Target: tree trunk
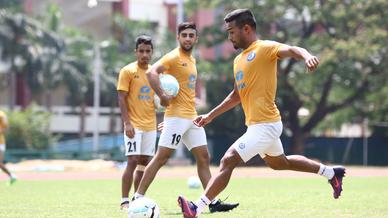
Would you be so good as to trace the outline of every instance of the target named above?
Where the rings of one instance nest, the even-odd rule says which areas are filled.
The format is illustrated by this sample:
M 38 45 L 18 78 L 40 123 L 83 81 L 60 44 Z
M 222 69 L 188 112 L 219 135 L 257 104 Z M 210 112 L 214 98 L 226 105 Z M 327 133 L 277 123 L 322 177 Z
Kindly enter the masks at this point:
M 84 102 L 83 101 L 80 105 L 80 125 L 79 134 L 80 144 L 84 143 L 83 142 L 83 140 L 85 136 L 85 128 L 86 112 L 86 103 Z
M 291 138 L 291 154 L 299 154 L 303 155 L 304 153 L 304 144 L 306 136 L 303 132 L 299 130 L 294 130 L 296 131 L 292 131 L 293 134 Z
M 9 76 L 9 110 L 12 111 L 14 109 L 16 101 L 16 78 L 15 72 L 11 69 Z
M 47 93 L 46 91 L 45 97 L 46 95 L 46 107 L 48 112 L 51 113 L 52 113 L 52 92 L 50 89 Z
M 115 108 L 115 104 L 113 103 L 110 108 L 110 120 L 109 124 L 110 124 L 109 132 L 112 136 L 112 134 L 116 134 L 116 118 L 114 110 Z

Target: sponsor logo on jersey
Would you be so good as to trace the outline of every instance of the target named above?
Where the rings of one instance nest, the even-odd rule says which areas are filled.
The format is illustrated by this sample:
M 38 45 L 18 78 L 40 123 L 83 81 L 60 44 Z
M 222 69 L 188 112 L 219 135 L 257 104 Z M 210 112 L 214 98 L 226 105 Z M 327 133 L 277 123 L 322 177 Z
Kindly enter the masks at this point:
M 189 81 L 188 88 L 192 89 L 196 89 L 195 88 L 196 77 L 195 74 L 190 74 L 189 77 Z
M 245 84 L 242 80 L 244 76 L 243 70 L 242 72 L 241 70 L 237 72 L 235 78 L 237 86 L 237 89 L 240 90 L 244 88 L 245 88 L 246 85 Z
M 140 89 L 140 95 L 138 97 L 139 100 L 150 100 L 151 97 L 149 95 L 151 91 L 151 88 L 148 86 L 142 86 Z
M 236 78 L 235 78 L 237 82 L 243 79 L 244 74 L 243 71 L 238 71 L 236 75 Z
M 149 86 L 142 86 L 140 90 L 141 93 L 150 93 L 151 90 Z

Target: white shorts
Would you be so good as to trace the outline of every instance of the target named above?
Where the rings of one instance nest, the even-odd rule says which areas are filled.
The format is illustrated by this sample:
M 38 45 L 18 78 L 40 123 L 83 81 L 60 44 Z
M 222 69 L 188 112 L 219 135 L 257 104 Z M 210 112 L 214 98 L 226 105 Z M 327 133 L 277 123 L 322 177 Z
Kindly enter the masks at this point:
M 6 148 L 6 145 L 4 144 L 0 144 L 0 152 L 5 152 Z
M 137 129 L 135 129 L 135 135 L 133 138 L 129 138 L 124 132 L 125 150 L 125 154 L 126 156 L 135 155 L 143 155 L 152 156 L 155 154 L 156 140 L 156 130 L 150 131 L 144 131 Z
M 248 126 L 247 131 L 238 139 L 233 143 L 232 147 L 237 151 L 244 162 L 248 161 L 253 157 L 258 154 L 263 158 L 267 155 L 272 156 L 278 156 L 284 153 L 283 147 L 281 142 L 279 138 L 282 132 L 283 126 L 281 121 L 270 123 L 264 123 L 256 124 Z
M 194 124 L 193 120 L 189 119 L 174 117 L 165 117 L 164 122 L 164 126 L 162 131 L 160 137 L 158 145 L 161 146 L 170 148 L 175 149 L 183 143 L 184 143 L 186 147 L 190 150 L 196 147 L 207 145 L 206 133 L 203 127 L 199 127 Z

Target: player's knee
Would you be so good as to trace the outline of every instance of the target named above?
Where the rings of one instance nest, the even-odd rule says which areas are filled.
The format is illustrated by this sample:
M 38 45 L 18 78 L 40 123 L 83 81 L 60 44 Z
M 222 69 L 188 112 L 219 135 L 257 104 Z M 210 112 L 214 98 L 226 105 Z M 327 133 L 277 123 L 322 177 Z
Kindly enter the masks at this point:
M 197 163 L 203 165 L 209 165 L 210 161 L 210 157 L 208 153 L 205 153 L 198 155 L 196 158 Z
M 142 165 L 146 166 L 147 165 L 149 161 L 149 157 L 140 157 L 137 162 L 137 165 Z
M 155 157 L 155 159 L 156 163 L 160 166 L 162 166 L 166 164 L 169 158 L 170 157 L 162 156 L 159 156 Z
M 237 164 L 237 163 L 233 155 L 228 153 L 226 154 L 225 154 L 223 158 L 221 160 L 221 168 L 223 169 L 227 168 L 229 169 L 233 169 Z

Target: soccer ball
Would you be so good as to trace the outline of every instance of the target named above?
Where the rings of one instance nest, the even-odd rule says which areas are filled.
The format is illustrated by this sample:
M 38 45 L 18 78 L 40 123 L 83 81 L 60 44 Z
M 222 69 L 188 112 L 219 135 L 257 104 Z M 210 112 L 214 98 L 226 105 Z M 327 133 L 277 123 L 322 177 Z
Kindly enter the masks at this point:
M 197 189 L 201 187 L 201 183 L 200 179 L 196 176 L 192 176 L 188 178 L 187 183 L 187 184 L 190 189 Z
M 179 91 L 179 84 L 175 77 L 169 74 L 162 74 L 160 77 L 161 88 L 165 91 L 166 94 L 171 95 L 175 97 L 176 97 Z
M 162 106 L 160 102 L 161 102 L 159 96 L 155 94 L 154 96 L 154 100 L 155 110 L 157 112 L 163 112 L 165 111 L 165 107 Z
M 156 203 L 152 200 L 148 198 L 144 197 L 142 197 L 130 202 L 128 209 L 128 218 L 160 218 L 160 212 L 159 208 Z

